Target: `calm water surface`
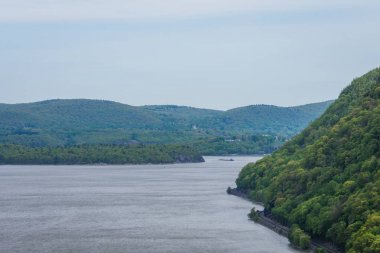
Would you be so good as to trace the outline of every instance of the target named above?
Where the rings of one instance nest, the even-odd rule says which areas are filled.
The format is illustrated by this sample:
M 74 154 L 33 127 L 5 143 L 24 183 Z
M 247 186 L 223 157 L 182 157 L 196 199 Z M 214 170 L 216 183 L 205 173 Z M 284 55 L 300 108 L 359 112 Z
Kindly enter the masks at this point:
M 206 163 L 198 164 L 123 166 L 0 166 L 0 252 L 121 252 L 187 252 L 191 253 L 202 252 L 297 252 L 288 246 L 287 239 L 262 226 L 248 220 L 246 215 L 253 206 L 249 202 L 225 193 L 227 187 L 232 186 L 242 166 L 251 161 L 256 161 L 258 157 L 236 157 L 234 162 L 220 161 L 218 157 L 206 157 Z

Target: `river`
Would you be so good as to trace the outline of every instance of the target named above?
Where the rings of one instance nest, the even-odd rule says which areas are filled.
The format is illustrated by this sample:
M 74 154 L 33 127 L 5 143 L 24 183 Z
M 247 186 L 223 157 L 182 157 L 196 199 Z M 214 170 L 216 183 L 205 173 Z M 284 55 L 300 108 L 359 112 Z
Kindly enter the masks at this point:
M 287 239 L 260 225 L 248 220 L 247 215 L 253 204 L 237 197 L 226 194 L 226 187 L 235 185 L 234 181 L 240 170 L 246 163 L 256 161 L 259 157 L 234 157 L 234 161 L 221 161 L 219 157 L 205 157 L 207 162 L 196 164 L 105 166 L 0 166 L 0 252 L 10 253 L 23 252 L 113 252 L 141 253 L 148 252 L 187 252 L 191 253 L 218 252 L 262 252 L 272 253 L 297 251 L 289 247 Z

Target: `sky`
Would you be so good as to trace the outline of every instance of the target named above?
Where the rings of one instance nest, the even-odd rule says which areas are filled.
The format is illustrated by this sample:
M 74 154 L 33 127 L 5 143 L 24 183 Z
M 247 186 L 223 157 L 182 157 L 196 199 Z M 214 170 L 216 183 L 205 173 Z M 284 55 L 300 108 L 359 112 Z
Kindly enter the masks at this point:
M 98 0 L 0 0 L 0 103 L 18 103 L 60 98 L 82 98 L 111 100 L 132 105 L 161 104 L 173 104 L 225 110 L 236 107 L 254 104 L 269 104 L 287 106 L 318 102 L 337 98 L 342 89 L 357 77 L 380 65 L 379 43 L 380 39 L 380 0 L 318 0 Z

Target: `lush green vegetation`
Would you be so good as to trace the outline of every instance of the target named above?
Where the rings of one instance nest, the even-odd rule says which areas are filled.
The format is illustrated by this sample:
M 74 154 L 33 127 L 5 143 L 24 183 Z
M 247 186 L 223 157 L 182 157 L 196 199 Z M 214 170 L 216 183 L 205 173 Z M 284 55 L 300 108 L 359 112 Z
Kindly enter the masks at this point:
M 330 106 L 326 112 L 301 133 L 271 155 L 254 164 L 247 165 L 241 172 L 236 182 L 239 189 L 247 193 L 251 198 L 265 203 L 265 208 L 270 211 L 275 219 L 285 225 L 289 226 L 296 224 L 303 230 L 313 237 L 326 239 L 349 252 L 380 252 L 380 69 L 375 69 L 362 77 L 354 80 L 341 94 L 338 100 Z
M 6 104 L 0 104 L 0 144 L 15 144 L 33 147 L 49 147 L 94 144 L 124 145 L 135 144 L 182 144 L 191 145 L 199 149 L 204 154 L 214 155 L 221 154 L 247 154 L 268 153 L 278 148 L 287 139 L 300 131 L 325 110 L 331 101 L 315 104 L 288 108 L 262 105 L 239 108 L 227 111 L 219 111 L 176 106 L 152 106 L 136 107 L 108 101 L 88 100 L 51 100 L 35 103 L 10 105 Z
M 60 147 L 46 147 L 34 148 L 10 144 L 0 145 L 0 164 L 103 164 L 141 164 L 154 163 L 152 164 L 169 163 L 200 162 L 204 161 L 201 155 L 191 147 L 180 145 L 152 145 L 146 146 L 142 145 L 132 146 L 91 145 L 82 146 Z
M 291 228 L 289 234 L 289 240 L 292 244 L 293 245 L 299 248 L 304 250 L 309 249 L 311 244 L 311 240 L 310 236 L 303 231 L 297 224 L 294 224 Z
M 248 218 L 254 221 L 258 221 L 259 220 L 259 216 L 255 208 L 256 207 L 253 207 L 248 215 Z

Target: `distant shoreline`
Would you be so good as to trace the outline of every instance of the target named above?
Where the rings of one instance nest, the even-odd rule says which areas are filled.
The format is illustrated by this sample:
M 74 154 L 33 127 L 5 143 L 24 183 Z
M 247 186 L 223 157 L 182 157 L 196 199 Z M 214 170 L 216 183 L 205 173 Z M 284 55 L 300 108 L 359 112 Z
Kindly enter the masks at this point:
M 0 168 L 2 166 L 101 166 L 99 167 L 104 166 L 104 167 L 109 166 L 123 166 L 142 165 L 140 166 L 149 165 L 166 165 L 185 164 L 190 164 L 195 163 L 193 164 L 205 163 L 205 161 L 197 161 L 199 162 L 193 161 L 195 162 L 183 162 L 163 163 L 126 163 L 122 164 L 112 163 L 93 163 L 75 164 L 77 163 L 71 164 L 63 164 L 65 163 L 59 164 L 50 164 L 46 163 L 40 164 L 0 164 Z
M 90 145 L 63 147 L 28 147 L 19 145 L 7 144 L 0 144 L 0 164 L 9 165 L 118 165 L 155 164 L 193 163 L 200 162 L 204 162 L 203 156 L 196 150 L 189 146 L 172 144 L 143 146 L 145 145 L 127 146 L 97 145 Z

